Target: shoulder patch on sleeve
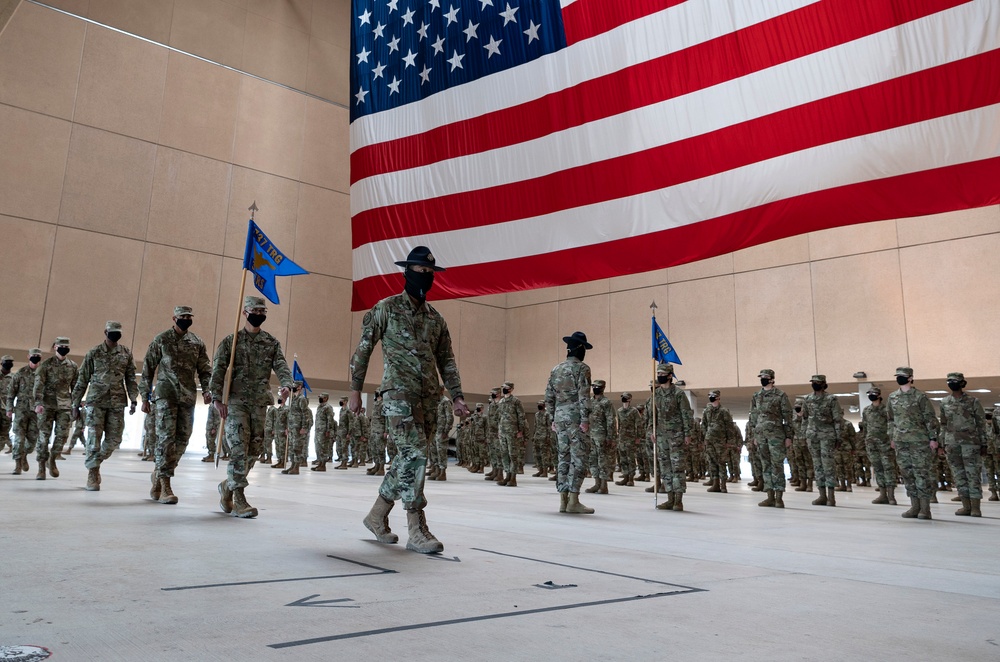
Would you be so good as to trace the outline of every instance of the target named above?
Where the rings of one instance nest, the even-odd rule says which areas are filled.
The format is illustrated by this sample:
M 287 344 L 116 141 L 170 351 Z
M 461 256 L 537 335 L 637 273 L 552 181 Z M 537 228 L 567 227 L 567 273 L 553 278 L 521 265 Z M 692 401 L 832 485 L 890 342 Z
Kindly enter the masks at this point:
M 363 326 L 369 326 L 373 319 L 373 313 L 370 309 L 363 318 Z

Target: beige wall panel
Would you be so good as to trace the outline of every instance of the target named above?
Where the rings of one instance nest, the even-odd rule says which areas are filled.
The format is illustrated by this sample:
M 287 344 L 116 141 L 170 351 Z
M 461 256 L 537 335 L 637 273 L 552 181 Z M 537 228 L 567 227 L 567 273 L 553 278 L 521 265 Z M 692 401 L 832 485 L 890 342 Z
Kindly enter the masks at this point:
M 996 267 L 996 257 L 1000 252 L 1000 235 L 988 235 L 900 249 L 900 259 L 910 364 L 914 369 L 916 379 L 943 378 L 950 371 L 962 371 L 968 376 L 1000 375 L 1000 356 L 996 351 L 996 331 L 1000 326 L 1000 309 L 995 304 L 996 294 L 1000 289 L 1000 274 Z
M 157 151 L 146 241 L 221 255 L 224 247 L 230 191 L 231 164 L 160 146 Z
M 350 0 L 314 0 L 312 8 L 312 15 L 311 34 L 314 38 L 318 38 L 346 49 L 350 49 L 350 33 L 352 4 Z
M 349 103 L 350 91 L 350 70 L 351 54 L 349 48 L 333 44 L 313 37 L 310 41 L 309 45 L 307 79 L 305 90 L 310 93 L 345 105 Z
M 767 367 L 775 370 L 777 383 L 803 383 L 816 371 L 812 297 L 809 264 L 802 264 L 736 274 L 735 279 L 737 326 L 737 346 L 739 357 L 739 378 L 741 386 L 751 386 L 758 383 L 758 371 Z
M 301 90 L 305 90 L 309 52 L 309 37 L 302 32 L 285 26 L 252 13 L 247 13 L 242 69 L 248 72 L 279 83 Z
M 592 379 L 611 380 L 611 360 L 612 350 L 610 336 L 610 296 L 606 294 L 576 299 L 566 300 L 559 302 L 558 340 L 576 331 L 583 331 L 594 348 L 587 351 L 585 362 L 591 367 Z
M 300 32 L 308 34 L 310 30 L 313 0 L 249 0 L 247 7 L 248 11 L 264 18 Z
M 154 144 L 74 124 L 68 159 L 59 220 L 59 224 L 143 240 L 146 234 L 156 149 Z
M 641 391 L 648 388 L 648 382 L 652 375 L 650 304 L 655 300 L 658 306 L 658 322 L 672 340 L 669 330 L 669 294 L 667 285 L 657 286 L 614 293 L 610 294 L 610 313 L 611 325 L 609 345 L 611 350 L 610 379 L 603 377 L 608 380 L 608 391 Z M 577 329 L 565 328 L 560 336 L 568 335 Z M 586 361 L 590 363 L 590 352 Z
M 291 277 L 291 292 L 289 314 L 288 344 L 285 350 L 290 362 L 293 353 L 298 353 L 300 364 L 307 379 L 314 376 L 321 379 L 347 381 L 348 363 L 345 358 L 354 350 L 350 347 L 352 318 L 350 314 L 351 281 L 314 274 Z
M 588 282 L 562 286 L 558 287 L 559 299 L 563 300 L 572 298 L 587 297 L 598 294 L 607 294 L 610 290 L 610 283 L 609 279 L 599 279 L 599 280 Z
M 515 308 L 507 312 L 505 378 L 516 383 L 517 392 L 523 395 L 538 395 L 543 394 L 552 368 L 565 358 L 565 345 L 561 340 L 562 336 L 569 335 L 572 331 L 561 332 L 559 324 L 559 303 L 545 303 L 537 305 Z M 501 385 L 493 382 L 484 390 L 488 393 L 490 388 Z M 501 381 L 499 374 L 493 377 L 494 382 Z
M 90 0 L 88 15 L 93 20 L 152 40 L 164 44 L 168 44 L 174 0 Z
M 500 293 L 502 294 L 486 295 L 475 297 L 470 297 L 462 300 L 471 303 L 488 306 L 502 308 L 507 308 L 507 293 Z
M 238 306 L 242 311 L 242 302 L 238 299 L 242 269 L 242 261 L 224 257 L 216 328 L 215 343 L 218 344 L 224 337 L 233 333 Z M 265 304 L 268 309 L 267 318 L 262 328 L 277 338 L 284 349 L 287 344 L 289 305 L 291 298 L 291 277 L 278 277 L 275 282 L 280 304 L 276 305 L 265 299 Z M 263 296 L 253 285 L 252 275 L 248 275 L 244 295 Z M 240 328 L 244 328 L 245 318 L 241 318 Z M 214 345 L 210 350 L 210 356 L 214 349 Z M 208 344 L 208 339 L 203 337 Z
M 59 218 L 60 196 L 64 181 L 72 126 L 69 122 L 6 106 L 0 105 L 0 213 L 53 223 Z
M 86 24 L 80 20 L 28 3 L 22 4 L 0 36 L 0 102 L 66 119 L 72 119 L 81 63 Z
M 536 305 L 540 303 L 554 302 L 559 300 L 559 287 L 552 287 L 528 290 L 507 293 L 507 306 L 510 308 Z
M 896 220 L 887 220 L 833 228 L 808 234 L 810 259 L 817 260 L 880 251 L 897 247 L 897 239 Z
M 74 118 L 75 122 L 154 142 L 158 138 L 166 72 L 168 50 L 108 29 L 89 26 L 87 33 Z
M 684 363 L 678 370 L 679 377 L 687 382 L 688 388 L 705 389 L 738 386 L 736 322 L 734 279 L 731 275 L 672 284 L 670 288 L 668 336 Z
M 136 315 L 142 260 L 143 242 L 69 228 L 61 227 L 57 231 L 40 345 L 46 351 L 56 336 L 70 336 L 73 346 L 72 357 L 80 356 L 103 339 L 104 326 L 107 320 L 117 320 L 123 323 L 123 339 L 126 344 L 134 344 L 133 325 Z
M 1000 207 L 993 206 L 897 220 L 899 247 L 973 236 L 1000 231 Z
M 465 315 L 474 315 L 474 311 L 470 312 L 468 305 L 459 300 L 444 301 L 432 302 L 433 307 L 440 313 L 447 323 L 452 340 L 453 351 L 461 371 L 462 348 L 462 320 Z M 501 348 L 505 341 L 501 340 Z
M 733 253 L 733 269 L 736 273 L 784 265 L 801 263 L 809 261 L 809 241 L 807 235 L 799 235 L 744 249 Z
M 872 380 L 892 383 L 895 368 L 907 361 L 907 345 L 903 299 L 897 250 L 879 252 L 813 263 L 812 267 L 816 325 L 815 331 L 818 371 L 827 375 L 830 382 L 852 382 L 854 371 L 865 371 Z
M 222 0 L 226 3 L 232 5 L 241 9 L 246 10 L 248 6 L 248 0 Z
M 350 226 L 350 204 L 348 195 L 300 183 L 299 190 L 298 215 L 296 226 L 294 260 L 301 266 L 309 271 L 348 279 L 352 277 Z
M 305 108 L 305 96 L 273 84 L 248 77 L 242 77 L 242 82 L 236 132 L 234 162 L 250 168 L 293 179 L 298 179 L 301 171 Z
M 734 258 L 732 252 L 723 255 L 687 264 L 669 268 L 667 272 L 668 282 L 680 282 L 725 275 L 733 273 Z
M 610 278 L 609 281 L 609 288 L 611 292 L 629 290 L 660 285 L 667 282 L 668 273 L 668 269 L 661 269 L 648 272 Z
M 159 143 L 223 161 L 232 160 L 241 75 L 233 71 L 175 52 L 170 51 L 159 135 Z
M 301 181 L 306 182 L 345 193 L 349 193 L 350 183 L 349 140 L 349 115 L 347 110 L 316 99 L 306 98 L 304 137 L 302 153 Z
M 198 55 L 219 63 L 238 68 L 241 66 L 244 42 L 244 34 L 247 12 L 243 9 L 222 0 L 175 0 L 170 35 L 170 45 L 178 49 Z
M 82 17 L 87 17 L 90 0 L 47 0 L 46 3 L 52 6 Z M 22 3 L 23 6 L 29 3 Z
M 233 167 L 225 248 L 225 256 L 243 259 L 246 242 L 248 221 L 250 217 L 249 207 L 255 201 L 259 209 L 255 217 L 257 223 L 273 243 L 294 260 L 294 252 L 299 191 L 299 184 L 291 180 L 239 167 Z
M 365 379 L 365 391 L 372 391 L 380 385 L 384 370 L 381 342 L 375 347 L 369 360 L 369 364 Z M 360 339 L 363 318 L 367 311 L 352 312 L 352 324 L 351 343 L 344 361 L 348 367 Z M 348 375 L 348 382 L 351 376 Z
M 0 216 L 0 232 L 4 238 L 4 253 L 9 256 L 31 256 L 26 259 L 7 259 L 0 261 L 0 279 L 6 292 L 16 293 L 16 297 L 7 298 L 6 314 L 0 316 L 0 345 L 20 352 L 14 357 L 19 364 L 25 360 L 23 352 L 35 346 L 39 340 L 57 226 Z
M 505 356 L 506 312 L 500 309 L 463 303 L 460 320 L 460 338 L 458 344 L 462 352 L 456 355 L 464 390 L 473 393 L 488 392 L 490 388 L 511 377 L 504 374 L 506 361 Z M 525 393 L 524 389 L 518 384 L 518 392 Z
M 171 326 L 174 306 L 190 305 L 194 312 L 194 322 L 191 331 L 204 341 L 211 361 L 215 347 L 222 259 L 214 255 L 147 243 L 142 263 L 142 275 L 137 314 L 135 320 L 135 338 L 133 352 L 137 360 L 142 360 L 153 337 Z M 235 312 L 235 302 L 233 302 L 230 323 Z M 228 308 L 222 307 L 224 313 Z

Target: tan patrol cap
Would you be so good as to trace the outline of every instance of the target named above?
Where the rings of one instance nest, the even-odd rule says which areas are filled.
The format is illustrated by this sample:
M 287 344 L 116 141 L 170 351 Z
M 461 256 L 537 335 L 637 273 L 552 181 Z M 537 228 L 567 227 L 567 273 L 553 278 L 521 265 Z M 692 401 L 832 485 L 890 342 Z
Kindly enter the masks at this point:
M 908 367 L 898 367 L 895 372 L 895 376 L 900 376 L 913 377 L 913 372 L 912 368 Z
M 775 374 L 774 370 L 770 369 L 763 369 L 759 371 L 758 377 L 763 377 L 765 376 L 771 379 L 775 379 Z
M 266 308 L 265 300 L 261 297 L 250 295 L 244 297 L 243 305 L 244 309 L 261 308 Z
M 810 378 L 810 382 L 821 383 L 826 383 L 827 380 L 826 375 L 819 374 L 815 374 Z
M 56 337 L 56 338 L 53 344 L 56 346 L 70 346 L 70 339 L 67 337 Z
M 503 383 L 503 387 L 505 388 L 512 389 L 514 388 L 514 383 L 509 381 Z
M 606 387 L 606 381 L 604 380 L 595 380 L 592 382 L 592 386 L 597 387 L 602 389 Z
M 41 349 L 39 348 L 33 348 L 29 350 L 28 355 L 31 356 L 39 356 L 43 353 Z
M 964 374 L 960 372 L 952 372 L 947 374 L 946 381 L 964 381 L 965 379 Z
M 122 331 L 122 326 L 120 322 L 110 320 L 106 322 L 105 329 L 107 331 Z
M 184 305 L 180 305 L 175 307 L 173 312 L 173 316 L 178 317 L 182 316 L 187 315 L 193 316 L 193 311 L 192 307 Z
M 656 372 L 658 374 L 666 374 L 670 375 L 674 374 L 674 366 L 669 363 L 660 363 L 657 365 Z

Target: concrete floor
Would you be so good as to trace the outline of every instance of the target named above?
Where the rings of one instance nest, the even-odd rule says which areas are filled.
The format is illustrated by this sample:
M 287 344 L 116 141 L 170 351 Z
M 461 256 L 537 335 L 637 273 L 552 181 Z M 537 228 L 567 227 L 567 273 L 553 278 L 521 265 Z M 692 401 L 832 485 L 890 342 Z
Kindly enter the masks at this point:
M 614 487 L 608 496 L 585 495 L 582 501 L 598 510 L 591 516 L 560 515 L 553 482 L 521 476 L 518 488 L 504 488 L 452 467 L 447 483 L 428 482 L 430 528 L 447 548 L 438 558 L 406 551 L 405 516 L 397 506 L 390 518 L 401 544 L 377 545 L 359 522 L 375 498 L 378 480 L 357 470 L 285 476 L 269 468 L 255 468 L 247 499 L 261 511 L 257 520 L 237 520 L 218 511 L 216 487 L 224 472 L 187 454 L 172 485 L 181 503 L 165 506 L 148 500 L 150 462 L 140 462 L 134 452 L 121 451 L 105 464 L 102 491 L 86 492 L 82 455 L 78 452 L 61 463 L 61 478 L 34 481 L 35 461 L 28 475 L 12 476 L 10 455 L 0 456 L 0 559 L 0 646 L 32 644 L 50 649 L 57 660 L 304 660 L 400 658 L 415 660 L 708 660 L 721 658 L 784 660 L 1000 660 L 1000 571 L 996 562 L 1000 504 L 983 502 L 983 519 L 956 518 L 949 493 L 942 493 L 931 522 L 900 519 L 903 507 L 874 506 L 872 488 L 839 495 L 837 509 L 809 506 L 816 494 L 788 492 L 784 511 L 756 507 L 760 495 L 738 484 L 729 495 L 707 494 L 700 484 L 689 484 L 685 513 L 655 511 L 643 489 Z

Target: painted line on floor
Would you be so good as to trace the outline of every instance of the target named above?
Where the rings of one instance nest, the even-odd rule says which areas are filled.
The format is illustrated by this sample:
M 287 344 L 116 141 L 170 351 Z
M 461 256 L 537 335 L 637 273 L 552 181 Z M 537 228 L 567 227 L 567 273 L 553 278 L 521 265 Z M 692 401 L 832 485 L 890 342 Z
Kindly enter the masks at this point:
M 335 575 L 300 577 L 276 579 L 221 583 L 161 588 L 162 591 L 175 591 L 240 586 L 319 580 L 369 576 L 387 574 L 395 574 L 397 571 L 342 557 L 327 554 L 328 557 L 374 570 L 376 572 L 352 573 Z

